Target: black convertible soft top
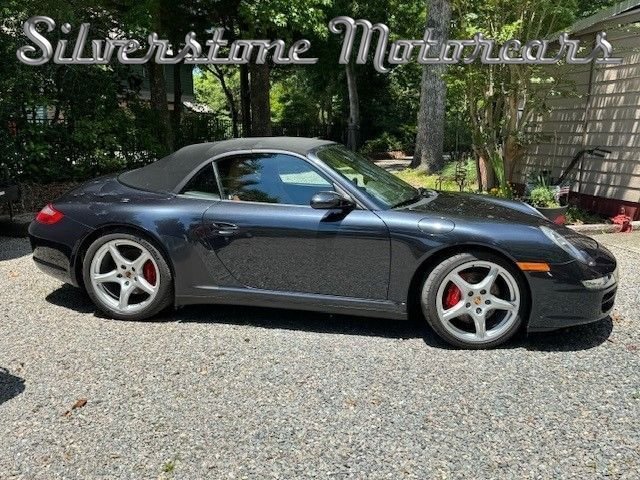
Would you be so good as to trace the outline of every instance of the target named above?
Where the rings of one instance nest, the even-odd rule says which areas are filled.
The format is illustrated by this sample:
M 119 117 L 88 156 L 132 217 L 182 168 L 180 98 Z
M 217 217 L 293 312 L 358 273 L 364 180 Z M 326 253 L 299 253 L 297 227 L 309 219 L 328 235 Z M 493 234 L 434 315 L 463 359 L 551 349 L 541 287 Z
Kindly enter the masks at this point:
M 320 146 L 335 143 L 329 141 L 317 139 L 297 137 L 252 137 L 250 138 L 240 138 L 214 142 L 196 144 L 184 147 L 177 151 L 144 167 L 122 173 L 118 178 L 125 185 L 149 191 L 166 192 L 174 192 L 185 177 L 208 160 L 217 156 L 228 152 L 265 149 L 282 150 L 305 155 L 310 151 Z

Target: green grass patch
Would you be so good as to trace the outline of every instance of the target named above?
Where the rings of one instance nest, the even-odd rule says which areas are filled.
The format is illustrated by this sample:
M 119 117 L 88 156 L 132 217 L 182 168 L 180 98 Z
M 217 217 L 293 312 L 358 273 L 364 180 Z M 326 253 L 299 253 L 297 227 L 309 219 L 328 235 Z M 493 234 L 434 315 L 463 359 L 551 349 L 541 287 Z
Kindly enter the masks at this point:
M 453 178 L 455 174 L 455 168 L 448 165 L 439 173 L 430 174 L 420 168 L 409 168 L 393 173 L 397 176 L 414 187 L 421 187 L 431 189 L 436 189 L 446 191 L 460 191 L 459 185 L 455 182 Z M 467 175 L 467 179 L 463 191 L 471 192 L 476 191 L 477 187 L 475 176 Z

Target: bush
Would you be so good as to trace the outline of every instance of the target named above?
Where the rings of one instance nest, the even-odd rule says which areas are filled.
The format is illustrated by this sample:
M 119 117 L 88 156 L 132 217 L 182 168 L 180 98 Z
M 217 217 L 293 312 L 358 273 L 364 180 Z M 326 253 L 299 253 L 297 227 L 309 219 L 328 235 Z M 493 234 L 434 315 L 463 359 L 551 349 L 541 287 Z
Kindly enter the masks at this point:
M 579 225 L 584 224 L 589 224 L 610 223 L 609 219 L 605 216 L 590 212 L 583 209 L 574 205 L 569 206 L 565 215 L 567 224 L 575 224 Z
M 393 151 L 401 151 L 410 154 L 414 151 L 416 132 L 416 125 L 405 124 L 392 131 L 387 131 L 375 138 L 366 141 L 360 151 L 365 155 L 369 155 L 377 153 Z
M 402 145 L 398 138 L 385 131 L 383 134 L 373 139 L 366 141 L 361 149 L 362 153 L 365 155 L 371 155 L 377 153 L 393 151 L 402 149 Z
M 548 187 L 543 185 L 540 185 L 531 190 L 528 203 L 535 207 L 549 208 L 553 208 L 561 206 L 557 202 L 553 193 Z

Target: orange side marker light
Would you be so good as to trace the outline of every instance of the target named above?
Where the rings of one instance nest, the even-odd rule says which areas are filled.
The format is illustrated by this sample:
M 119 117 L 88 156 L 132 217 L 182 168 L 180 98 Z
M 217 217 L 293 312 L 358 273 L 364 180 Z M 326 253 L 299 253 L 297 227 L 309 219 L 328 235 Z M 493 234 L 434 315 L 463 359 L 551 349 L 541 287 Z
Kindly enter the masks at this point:
M 550 268 L 548 264 L 544 262 L 517 262 L 518 267 L 523 271 L 544 272 L 549 272 Z

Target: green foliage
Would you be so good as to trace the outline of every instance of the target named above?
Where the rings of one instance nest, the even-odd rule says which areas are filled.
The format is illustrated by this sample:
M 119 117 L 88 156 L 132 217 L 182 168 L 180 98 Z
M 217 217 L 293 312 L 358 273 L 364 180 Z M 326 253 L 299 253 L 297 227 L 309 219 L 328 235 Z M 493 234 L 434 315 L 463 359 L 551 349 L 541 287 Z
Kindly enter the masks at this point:
M 116 63 L 108 66 L 84 65 L 58 65 L 52 62 L 38 67 L 27 66 L 15 60 L 15 50 L 24 43 L 24 39 L 13 33 L 21 31 L 21 24 L 27 17 L 44 12 L 59 20 L 69 21 L 76 29 L 70 35 L 76 35 L 80 21 L 90 22 L 94 34 L 105 36 L 112 25 L 112 19 L 95 9 L 79 10 L 66 1 L 37 2 L 29 0 L 22 2 L 11 1 L 4 7 L 0 36 L 0 54 L 7 59 L 7 71 L 0 75 L 0 125 L 11 127 L 0 129 L 0 144 L 3 154 L 0 158 L 0 169 L 7 170 L 11 177 L 26 181 L 41 182 L 76 180 L 133 166 L 163 153 L 153 138 L 156 116 L 149 114 L 149 107 L 128 100 L 123 87 L 127 84 L 128 68 Z M 62 34 L 57 29 L 47 35 L 54 44 Z
M 464 167 L 466 176 L 466 180 L 468 184 L 473 185 L 477 184 L 477 170 L 476 163 L 475 159 L 471 158 L 467 158 L 464 162 Z M 443 168 L 440 173 L 441 176 L 448 178 L 455 178 L 456 174 L 457 162 L 451 162 L 447 163 Z
M 341 46 L 340 36 L 327 34 L 327 20 L 341 14 L 388 24 L 393 39 L 423 37 L 426 17 L 425 0 L 368 0 L 187 0 L 175 3 L 169 0 L 97 0 L 82 2 L 82 8 L 70 0 L 4 0 L 0 8 L 0 54 L 5 60 L 0 77 L 0 143 L 0 168 L 6 166 L 13 177 L 40 182 L 82 178 L 136 166 L 165 154 L 167 149 L 158 141 L 159 117 L 136 93 L 126 90 L 129 68 L 114 62 L 107 66 L 76 66 L 49 64 L 33 68 L 15 61 L 15 51 L 25 40 L 16 35 L 25 19 L 33 15 L 45 14 L 70 23 L 76 28 L 68 37 L 73 40 L 80 22 L 90 22 L 94 38 L 102 38 L 114 33 L 114 25 L 126 36 L 140 38 L 153 30 L 177 43 L 189 29 L 200 33 L 213 26 L 223 25 L 228 31 L 227 38 L 283 38 L 289 42 L 303 37 L 312 40 L 311 54 L 321 59 L 317 64 L 300 67 L 271 65 L 272 120 L 283 124 L 312 126 L 341 141 L 348 113 L 348 98 L 343 66 L 336 62 Z M 528 129 L 532 122 L 548 111 L 547 99 L 553 95 L 570 93 L 571 87 L 537 65 L 486 65 L 479 63 L 451 67 L 445 77 L 448 85 L 444 151 L 473 149 L 488 158 L 500 183 L 499 195 L 511 196 L 509 163 L 517 160 L 526 146 L 538 138 Z M 371 64 L 355 66 L 361 109 L 361 136 L 364 141 L 363 151 L 368 154 L 392 150 L 413 151 L 422 67 L 413 61 L 406 65 L 394 66 L 388 74 L 376 73 Z M 563 3 L 550 0 L 490 0 L 483 2 L 453 2 L 452 38 L 468 38 L 478 31 L 501 41 L 512 38 L 523 40 L 543 38 L 571 24 L 576 18 L 613 4 L 613 0 L 569 0 Z M 228 100 L 218 78 L 204 68 L 195 72 L 194 83 L 197 100 L 222 117 L 231 115 Z M 223 67 L 224 78 L 239 112 L 240 90 L 239 67 Z M 437 177 L 406 170 L 400 174 L 424 186 L 435 187 Z M 200 131 L 198 121 L 186 116 L 182 125 Z M 456 166 L 446 165 L 440 177 L 453 178 Z M 467 176 L 475 183 L 475 163 L 467 161 Z M 62 35 L 58 28 L 47 36 L 55 43 Z M 216 128 L 213 134 L 217 139 L 225 135 L 222 128 Z
M 222 114 L 229 115 L 230 111 L 227 99 L 219 80 L 209 71 L 200 69 L 196 69 L 193 76 L 195 97 L 197 102 L 208 106 L 213 112 Z M 232 91 L 237 102 L 239 102 L 240 92 L 240 77 L 238 68 L 229 67 L 225 72 L 225 81 L 227 85 Z M 240 109 L 239 104 L 235 108 Z
M 467 118 L 472 131 L 473 149 L 487 159 L 493 168 L 500 186 L 504 189 L 514 170 L 514 166 L 521 160 L 527 146 L 539 138 L 535 130 L 529 127 L 549 112 L 547 98 L 571 91 L 571 85 L 552 75 L 551 70 L 538 65 L 492 65 L 475 62 L 474 64 L 454 66 L 449 72 L 449 82 L 453 88 L 458 109 Z M 528 40 L 545 38 L 571 24 L 579 13 L 576 1 L 558 2 L 554 0 L 489 0 L 485 2 L 464 2 L 457 4 L 455 32 L 452 36 L 459 38 L 469 38 L 480 31 L 488 38 L 496 39 L 499 44 L 513 38 L 519 39 L 523 44 Z
M 366 141 L 361 150 L 363 154 L 368 155 L 384 152 L 402 150 L 402 145 L 399 139 L 386 131 L 379 136 L 373 139 Z
M 415 124 L 407 124 L 393 129 L 393 132 L 385 131 L 375 138 L 366 141 L 361 149 L 363 154 L 368 155 L 385 152 L 400 151 L 411 154 L 413 150 L 415 140 L 416 130 Z
M 553 192 L 547 186 L 540 185 L 531 190 L 528 201 L 531 205 L 535 207 L 552 208 L 561 206 L 555 199 Z
M 315 125 L 323 121 L 321 114 L 322 100 L 314 96 L 313 86 L 307 75 L 305 75 L 303 69 L 292 69 L 275 83 L 271 89 L 271 100 L 272 120 L 277 123 L 294 124 Z
M 609 221 L 607 217 L 594 213 L 585 210 L 577 206 L 572 205 L 567 208 L 565 215 L 567 225 L 568 224 L 576 225 L 589 224 L 597 224 L 606 223 Z
M 504 186 L 494 187 L 489 190 L 488 194 L 499 198 L 510 199 L 516 198 L 511 184 L 507 183 Z
M 297 31 L 311 32 L 321 36 L 326 35 L 324 8 L 332 4 L 332 0 L 241 0 L 239 8 L 240 17 L 246 22 L 247 28 L 243 31 L 251 37 L 257 33 L 266 34 L 275 31 L 291 33 Z

